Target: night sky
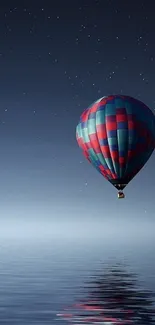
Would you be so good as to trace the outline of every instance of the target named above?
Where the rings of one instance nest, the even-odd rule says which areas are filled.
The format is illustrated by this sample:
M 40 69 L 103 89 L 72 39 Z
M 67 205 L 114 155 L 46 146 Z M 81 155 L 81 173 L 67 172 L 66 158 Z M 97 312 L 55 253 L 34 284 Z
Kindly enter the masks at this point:
M 1 1 L 0 8 L 0 151 L 0 207 L 1 229 L 3 234 L 12 235 L 42 233 L 54 236 L 90 235 L 99 234 L 103 235 L 103 226 L 108 236 L 118 230 L 125 234 L 125 228 L 132 229 L 136 235 L 152 229 L 154 210 L 155 179 L 154 174 L 155 155 L 153 154 L 146 166 L 125 189 L 126 199 L 118 201 L 116 191 L 85 159 L 77 144 L 75 136 L 76 125 L 83 110 L 94 101 L 103 96 L 110 94 L 125 94 L 141 100 L 151 108 L 155 110 L 155 33 L 154 2 L 148 0 L 138 1 L 111 0 L 51 1 L 10 1 Z

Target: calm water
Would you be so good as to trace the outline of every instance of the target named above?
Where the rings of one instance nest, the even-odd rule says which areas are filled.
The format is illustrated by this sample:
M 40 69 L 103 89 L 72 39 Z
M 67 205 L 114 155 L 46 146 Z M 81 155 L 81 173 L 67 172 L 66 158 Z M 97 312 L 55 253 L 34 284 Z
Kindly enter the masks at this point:
M 139 274 L 139 280 L 143 288 L 147 288 L 155 291 L 155 275 L 154 277 L 155 263 L 154 252 L 155 246 L 152 242 L 146 243 L 145 240 L 140 243 L 133 243 L 128 244 L 124 242 L 115 243 L 105 242 L 101 240 L 97 242 L 93 241 L 84 242 L 71 240 L 52 240 L 46 240 L 40 239 L 34 240 L 17 241 L 13 240 L 4 240 L 0 242 L 0 324 L 19 324 L 23 325 L 40 324 L 44 325 L 47 324 L 63 324 L 62 320 L 59 323 L 56 319 L 56 313 L 62 312 L 63 308 L 73 303 L 83 296 L 83 289 L 85 281 L 89 280 L 89 277 L 98 271 L 102 269 L 102 262 L 110 263 L 125 260 L 128 264 L 130 269 Z

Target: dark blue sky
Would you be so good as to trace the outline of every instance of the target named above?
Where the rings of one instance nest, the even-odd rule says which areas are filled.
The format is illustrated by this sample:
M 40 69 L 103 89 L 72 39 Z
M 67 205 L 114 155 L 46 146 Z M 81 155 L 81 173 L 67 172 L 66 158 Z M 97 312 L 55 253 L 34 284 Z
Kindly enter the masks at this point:
M 0 138 L 1 157 L 0 162 L 0 213 L 2 230 L 25 228 L 27 223 L 35 228 L 40 222 L 40 232 L 44 227 L 51 227 L 53 234 L 57 226 L 57 233 L 65 232 L 74 233 L 77 227 L 93 234 L 94 228 L 99 229 L 101 225 L 107 229 L 117 229 L 121 223 L 124 231 L 131 225 L 138 231 L 144 231 L 147 227 L 152 227 L 154 212 L 155 179 L 154 174 L 155 156 L 153 155 L 146 166 L 126 189 L 126 199 L 121 202 L 117 200 L 117 193 L 113 187 L 85 161 L 75 139 L 75 129 L 82 111 L 94 101 L 105 95 L 117 93 L 121 93 L 140 99 L 151 108 L 155 109 L 155 95 L 154 91 L 155 73 L 155 33 L 154 4 L 145 0 L 141 1 L 101 0 L 62 1 L 57 0 L 49 2 L 39 1 L 1 1 L 0 8 Z

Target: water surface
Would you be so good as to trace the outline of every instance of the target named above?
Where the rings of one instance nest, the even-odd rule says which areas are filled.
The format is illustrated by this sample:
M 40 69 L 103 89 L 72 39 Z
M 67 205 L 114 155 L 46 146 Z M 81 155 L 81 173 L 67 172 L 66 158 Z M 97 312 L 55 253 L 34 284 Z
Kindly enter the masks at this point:
M 142 240 L 138 242 L 134 241 L 128 242 L 124 240 L 114 241 L 98 239 L 100 240 L 48 239 L 34 239 L 29 239 L 20 240 L 12 239 L 8 240 L 3 239 L 0 243 L 0 324 L 12 324 L 31 325 L 35 324 L 40 325 L 50 324 L 54 325 L 59 323 L 56 319 L 56 314 L 61 312 L 66 307 L 77 301 L 86 293 L 84 286 L 85 282 L 93 275 L 101 270 L 103 262 L 111 264 L 124 261 L 128 264 L 129 269 L 138 273 L 140 285 L 145 288 L 155 291 L 155 277 L 154 272 L 155 268 L 154 249 L 155 246 L 153 241 L 146 242 Z

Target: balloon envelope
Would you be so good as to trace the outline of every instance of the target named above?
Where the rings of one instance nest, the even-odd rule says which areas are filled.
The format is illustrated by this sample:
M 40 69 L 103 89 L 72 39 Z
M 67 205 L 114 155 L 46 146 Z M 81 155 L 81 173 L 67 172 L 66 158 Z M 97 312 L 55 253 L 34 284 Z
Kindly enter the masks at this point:
M 122 190 L 140 170 L 148 160 L 154 150 L 155 142 L 155 117 L 153 113 L 145 104 L 138 100 L 128 96 L 118 95 L 113 95 L 111 96 L 103 97 L 95 102 L 81 114 L 79 125 L 77 125 L 76 134 L 77 141 L 82 150 L 84 155 L 93 166 L 111 183 L 117 188 Z

